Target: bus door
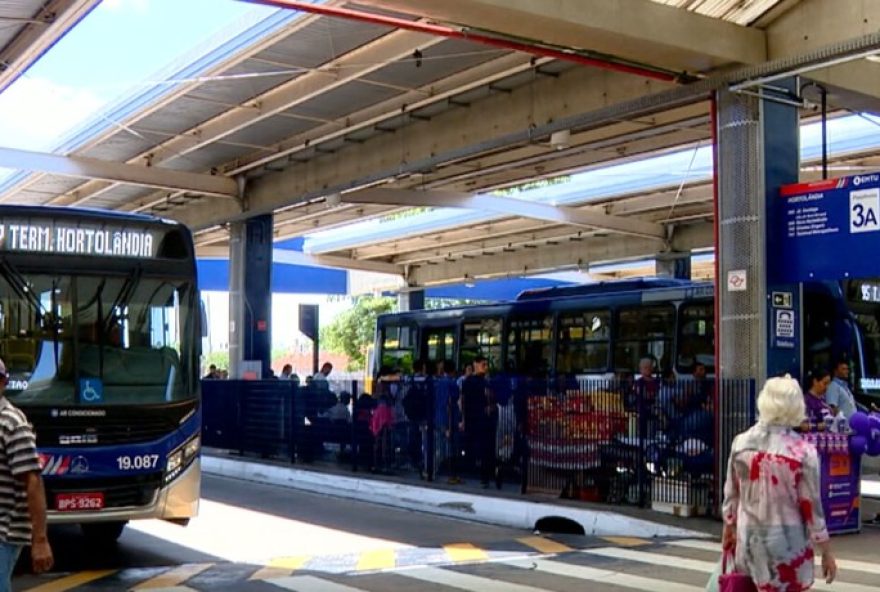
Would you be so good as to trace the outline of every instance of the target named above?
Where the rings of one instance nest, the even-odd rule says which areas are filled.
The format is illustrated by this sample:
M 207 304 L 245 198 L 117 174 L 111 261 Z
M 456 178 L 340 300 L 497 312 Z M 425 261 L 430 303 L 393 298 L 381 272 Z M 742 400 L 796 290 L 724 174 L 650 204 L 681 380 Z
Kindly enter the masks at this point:
M 421 337 L 421 351 L 428 366 L 426 369 L 428 373 L 433 373 L 437 372 L 437 364 L 446 361 L 455 361 L 457 357 L 456 346 L 456 340 L 459 330 L 457 325 L 448 325 L 436 327 L 426 327 L 422 328 Z

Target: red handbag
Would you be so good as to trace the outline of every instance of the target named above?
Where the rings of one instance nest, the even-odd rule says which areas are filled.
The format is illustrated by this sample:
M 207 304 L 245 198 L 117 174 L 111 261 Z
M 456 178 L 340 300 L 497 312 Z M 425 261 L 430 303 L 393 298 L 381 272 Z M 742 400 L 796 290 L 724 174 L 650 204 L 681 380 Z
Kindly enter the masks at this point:
M 743 574 L 736 571 L 733 555 L 730 551 L 723 551 L 721 573 L 719 576 L 719 592 L 757 592 L 757 588 L 749 575 Z M 728 573 L 728 559 L 730 560 L 731 569 Z

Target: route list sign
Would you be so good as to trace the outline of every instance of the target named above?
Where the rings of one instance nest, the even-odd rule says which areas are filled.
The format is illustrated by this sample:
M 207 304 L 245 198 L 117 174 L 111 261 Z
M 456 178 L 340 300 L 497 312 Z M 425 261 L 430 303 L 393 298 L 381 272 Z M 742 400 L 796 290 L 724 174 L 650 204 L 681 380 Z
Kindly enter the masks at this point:
M 823 181 L 783 186 L 774 208 L 773 242 L 779 247 L 775 252 L 771 268 L 775 281 L 796 282 L 815 280 L 835 280 L 851 278 L 880 276 L 880 260 L 875 256 L 880 250 L 880 174 L 867 174 Z
M 156 241 L 152 232 L 143 229 L 114 227 L 105 225 L 99 227 L 53 220 L 19 220 L 1 219 L 0 224 L 0 250 L 25 253 L 53 253 L 57 254 L 135 258 L 151 258 L 155 256 Z

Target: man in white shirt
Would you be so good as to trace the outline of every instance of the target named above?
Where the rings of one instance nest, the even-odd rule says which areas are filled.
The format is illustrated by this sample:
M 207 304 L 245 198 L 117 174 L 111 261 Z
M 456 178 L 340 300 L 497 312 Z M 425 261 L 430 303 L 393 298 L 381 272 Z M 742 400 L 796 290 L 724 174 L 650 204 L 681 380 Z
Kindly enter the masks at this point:
M 839 411 L 848 419 L 858 410 L 854 396 L 849 386 L 850 369 L 849 364 L 845 361 L 839 361 L 833 370 L 833 379 L 826 392 L 826 403 L 831 406 L 835 416 Z

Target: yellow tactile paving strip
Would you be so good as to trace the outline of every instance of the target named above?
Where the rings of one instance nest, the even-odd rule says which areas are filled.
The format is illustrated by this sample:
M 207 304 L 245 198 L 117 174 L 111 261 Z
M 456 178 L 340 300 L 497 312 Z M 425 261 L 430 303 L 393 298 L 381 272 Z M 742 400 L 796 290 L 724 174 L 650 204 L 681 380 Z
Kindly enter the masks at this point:
M 518 554 L 560 555 L 578 550 L 579 544 L 566 538 L 567 544 L 546 536 L 527 536 L 516 539 L 478 545 L 464 542 L 452 543 L 433 548 L 402 547 L 370 550 L 362 553 L 343 556 L 280 556 L 272 559 L 264 566 L 254 566 L 252 574 L 243 576 L 240 567 L 236 572 L 237 581 L 271 580 L 288 577 L 301 573 L 317 572 L 334 573 L 373 572 L 418 566 L 484 562 Z M 233 564 L 217 563 L 200 563 L 176 566 L 134 585 L 127 579 L 124 588 L 132 591 L 161 590 L 193 590 L 187 587 L 188 581 L 205 572 L 216 578 Z M 106 570 L 102 571 L 86 571 L 60 577 L 23 590 L 23 592 L 70 592 L 93 582 L 112 587 L 118 577 L 120 582 L 132 576 L 125 570 Z M 622 547 L 635 547 L 649 545 L 655 542 L 637 537 L 594 537 L 593 542 L 600 541 Z

